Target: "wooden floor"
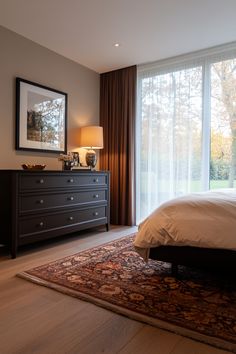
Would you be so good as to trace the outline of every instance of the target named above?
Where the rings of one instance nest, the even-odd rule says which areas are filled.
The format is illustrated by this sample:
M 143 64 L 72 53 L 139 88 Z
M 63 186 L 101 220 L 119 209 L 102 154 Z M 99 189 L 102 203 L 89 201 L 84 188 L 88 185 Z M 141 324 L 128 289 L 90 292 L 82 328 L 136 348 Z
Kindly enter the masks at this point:
M 224 354 L 229 353 L 147 325 L 129 319 L 91 304 L 29 282 L 14 276 L 19 272 L 109 241 L 133 232 L 135 228 L 117 227 L 107 233 L 102 229 L 81 233 L 76 236 L 51 241 L 46 244 L 39 244 L 20 251 L 18 257 L 12 261 L 4 250 L 0 251 L 0 354 L 91 354 L 104 353 L 111 354 L 115 353 L 128 354 Z

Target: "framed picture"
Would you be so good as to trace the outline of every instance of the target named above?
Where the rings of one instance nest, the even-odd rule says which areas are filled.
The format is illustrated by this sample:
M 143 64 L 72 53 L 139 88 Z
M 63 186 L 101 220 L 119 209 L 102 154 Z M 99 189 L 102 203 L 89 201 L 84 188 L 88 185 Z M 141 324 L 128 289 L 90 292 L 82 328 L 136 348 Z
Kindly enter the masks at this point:
M 67 94 L 20 78 L 16 78 L 16 150 L 25 150 L 58 153 L 66 153 L 67 145 Z

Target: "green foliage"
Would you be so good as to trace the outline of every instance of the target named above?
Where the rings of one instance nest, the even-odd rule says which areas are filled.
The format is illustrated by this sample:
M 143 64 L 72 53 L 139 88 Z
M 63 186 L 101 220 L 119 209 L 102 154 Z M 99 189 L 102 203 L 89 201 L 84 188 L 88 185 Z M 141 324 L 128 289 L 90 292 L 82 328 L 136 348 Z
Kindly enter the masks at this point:
M 210 183 L 210 189 L 218 189 L 229 188 L 229 181 L 227 180 L 211 180 Z M 236 180 L 234 180 L 234 189 L 236 186 Z
M 213 180 L 228 180 L 229 176 L 230 167 L 230 163 L 225 161 L 221 159 L 210 160 L 210 179 Z

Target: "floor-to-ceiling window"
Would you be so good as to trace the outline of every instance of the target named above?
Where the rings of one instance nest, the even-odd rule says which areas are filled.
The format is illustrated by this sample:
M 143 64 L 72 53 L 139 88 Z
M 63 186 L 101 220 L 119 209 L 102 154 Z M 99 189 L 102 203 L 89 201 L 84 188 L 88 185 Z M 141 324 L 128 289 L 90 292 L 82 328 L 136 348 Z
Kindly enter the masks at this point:
M 211 64 L 210 68 L 211 72 L 211 148 L 210 171 L 210 189 L 219 188 L 235 187 L 236 171 L 236 58 L 232 59 L 219 61 Z
M 138 104 L 136 150 L 137 185 L 136 202 L 138 222 L 144 218 L 161 203 L 174 197 L 191 192 L 201 191 L 209 189 L 233 187 L 236 176 L 236 50 L 230 45 L 190 55 L 139 67 L 138 74 Z

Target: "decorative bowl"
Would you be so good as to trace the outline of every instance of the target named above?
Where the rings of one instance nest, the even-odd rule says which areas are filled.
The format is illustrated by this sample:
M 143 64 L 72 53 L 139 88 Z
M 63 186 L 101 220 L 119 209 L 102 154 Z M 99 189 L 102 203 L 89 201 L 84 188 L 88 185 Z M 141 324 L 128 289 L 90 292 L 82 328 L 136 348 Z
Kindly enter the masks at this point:
M 44 164 L 22 164 L 22 168 L 25 170 L 42 170 L 47 166 Z

